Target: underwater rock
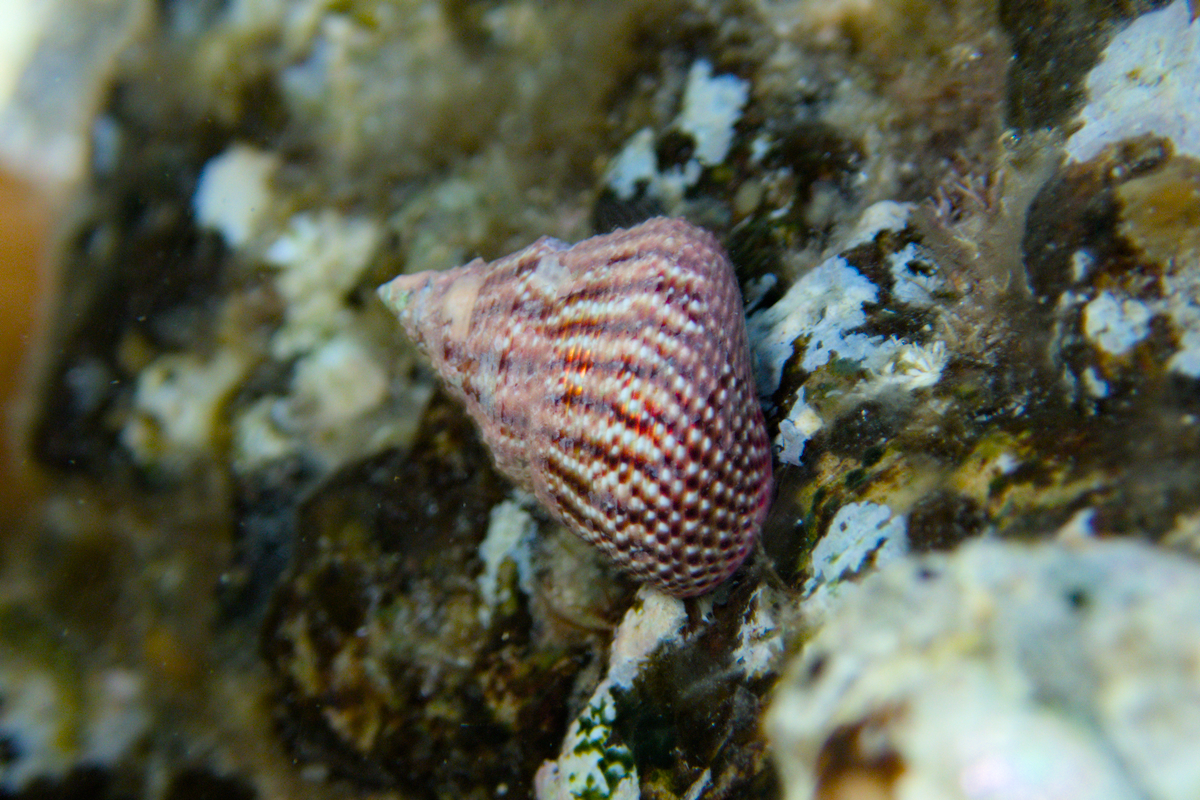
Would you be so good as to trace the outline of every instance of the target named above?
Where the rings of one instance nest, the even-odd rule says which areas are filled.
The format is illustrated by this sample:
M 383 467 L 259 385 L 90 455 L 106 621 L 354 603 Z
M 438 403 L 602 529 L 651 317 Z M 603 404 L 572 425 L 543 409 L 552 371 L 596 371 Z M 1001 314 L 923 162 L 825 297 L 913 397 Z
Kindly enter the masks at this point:
M 1169 139 L 1178 153 L 1200 158 L 1200 108 L 1195 101 L 1194 87 L 1200 79 L 1200 24 L 1196 24 L 1188 0 L 1174 0 L 1161 8 L 1144 13 L 1118 32 L 1107 45 L 1098 64 L 1088 73 L 1086 84 L 1089 103 L 1079 113 L 1078 127 L 1066 142 L 1067 155 L 1074 161 L 1083 162 L 1094 158 L 1105 148 L 1121 141 L 1148 135 Z
M 189 789 L 276 800 L 319 800 L 366 792 L 446 799 L 636 793 L 655 800 L 779 797 L 760 721 L 783 660 L 875 579 L 925 553 L 936 563 L 975 540 L 1135 537 L 1200 551 L 1200 298 L 1194 92 L 1188 92 L 1197 26 L 1166 0 L 1015 0 L 943 3 L 936 0 L 581 0 L 571 3 L 441 0 L 122 0 L 100 3 L 0 3 L 0 22 L 57 8 L 42 40 L 7 50 L 3 64 L 35 54 L 39 72 L 0 87 L 0 139 L 14 110 L 66 126 L 75 186 L 54 267 L 57 301 L 45 344 L 29 454 L 49 496 L 0 548 L 6 608 L 31 609 L 44 635 L 0 655 L 6 691 L 0 752 L 33 795 L 187 798 Z M 647 600 L 585 544 L 496 474 L 465 416 L 434 390 L 435 380 L 374 294 L 386 278 L 501 257 L 543 236 L 576 242 L 662 214 L 707 228 L 728 251 L 750 318 L 750 340 L 777 496 L 745 565 L 707 595 Z M 65 728 L 15 722 L 44 686 L 50 723 L 72 717 L 71 679 L 109 674 L 128 677 L 132 739 L 103 735 L 130 763 L 92 770 L 80 762 L 94 750 L 38 745 Z M 903 779 L 902 750 L 827 704 L 818 759 L 831 794 Z M 864 609 L 893 623 L 877 641 L 955 608 Z M 1088 766 L 1099 728 L 1082 714 L 1059 726 L 1085 731 L 1061 763 Z M 945 675 L 979 666 L 968 634 L 945 645 Z M 61 81 L 38 107 L 39 89 L 59 65 L 97 65 Z M 951 682 L 927 718 L 958 720 Z M 47 674 L 64 645 L 78 668 L 65 681 Z
M 590 658 L 585 638 L 570 642 L 537 633 L 524 595 L 497 609 L 486 608 L 480 585 L 472 576 L 480 569 L 478 552 L 489 524 L 489 510 L 503 498 L 504 484 L 490 466 L 470 422 L 443 396 L 430 406 L 410 454 L 389 452 L 343 470 L 318 489 L 300 509 L 293 570 L 280 584 L 263 628 L 262 651 L 278 683 L 280 729 L 295 755 L 364 787 L 400 786 L 415 796 L 435 798 L 464 797 L 480 784 L 524 795 L 537 765 L 552 752 L 566 727 L 567 700 L 577 674 Z
M 659 797 L 772 798 L 778 790 L 759 728 L 760 714 L 783 659 L 785 631 L 792 620 L 786 597 L 769 587 L 734 581 L 689 603 L 643 589 L 615 631 L 606 673 L 567 732 L 559 756 L 539 768 L 536 784 L 538 800 L 584 800 Z
M 988 541 L 969 542 L 953 554 L 906 558 L 879 571 L 843 597 L 788 667 L 764 720 L 787 800 L 853 796 L 917 797 L 944 800 L 984 796 L 1180 800 L 1193 796 L 1200 779 L 1196 737 L 1200 708 L 1194 665 L 1194 643 L 1200 635 L 1200 568 L 1192 561 L 1139 543 L 1090 541 L 1032 546 Z
M 1031 205 L 1024 244 L 1029 280 L 1053 325 L 1048 356 L 1062 368 L 1072 394 L 1088 402 L 1127 405 L 1156 385 L 1166 389 L 1183 378 L 1200 379 L 1200 242 L 1194 232 L 1200 220 L 1200 161 L 1174 153 L 1171 141 L 1144 135 L 1112 146 L 1087 163 L 1067 165 L 1045 186 Z M 1177 394 L 1174 402 L 1191 405 L 1185 394 Z

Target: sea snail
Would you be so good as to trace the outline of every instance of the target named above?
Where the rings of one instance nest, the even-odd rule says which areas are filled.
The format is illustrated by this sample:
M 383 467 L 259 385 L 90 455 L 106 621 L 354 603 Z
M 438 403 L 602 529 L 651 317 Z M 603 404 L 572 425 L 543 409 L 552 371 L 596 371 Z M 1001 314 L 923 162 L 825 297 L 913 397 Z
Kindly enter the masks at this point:
M 478 425 L 500 471 L 533 494 L 551 514 L 638 579 L 678 597 L 704 594 L 732 574 L 750 551 L 768 508 L 772 482 L 771 451 L 753 381 L 741 296 L 729 260 L 712 235 L 679 219 L 656 218 L 631 228 L 591 238 L 572 246 L 545 236 L 521 251 L 487 264 L 481 259 L 448 271 L 403 275 L 380 287 L 379 294 Z

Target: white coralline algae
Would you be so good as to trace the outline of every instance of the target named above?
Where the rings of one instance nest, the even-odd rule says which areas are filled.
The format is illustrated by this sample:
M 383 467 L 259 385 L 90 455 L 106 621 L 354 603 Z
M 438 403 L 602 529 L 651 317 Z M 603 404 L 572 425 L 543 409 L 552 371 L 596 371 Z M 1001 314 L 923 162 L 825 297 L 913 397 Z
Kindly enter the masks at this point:
M 289 218 L 284 229 L 265 250 L 264 259 L 276 269 L 275 287 L 287 305 L 285 324 L 273 335 L 271 346 L 275 358 L 286 359 L 314 350 L 350 323 L 353 312 L 346 306 L 346 296 L 361 278 L 383 237 L 382 228 L 373 220 L 366 217 L 344 215 L 330 208 L 298 213 Z
M 807 442 L 820 430 L 824 427 L 824 422 L 812 407 L 805 401 L 805 389 L 801 387 L 787 416 L 780 421 L 779 432 L 775 440 L 777 457 L 782 462 L 799 466 Z
M 784 648 L 783 627 L 776 621 L 776 612 L 768 598 L 767 587 L 760 586 L 755 592 L 747 606 L 739 633 L 738 647 L 732 652 L 732 661 L 742 668 L 747 679 L 755 679 L 765 675 L 775 668 Z
M 852 248 L 872 241 L 881 231 L 902 231 L 908 224 L 916 205 L 912 203 L 904 203 L 893 201 L 879 201 L 864 210 L 855 228 L 847 239 L 846 248 Z
M 1192 378 L 1200 378 L 1200 277 L 1193 268 L 1185 268 L 1161 277 L 1162 297 L 1150 300 L 1141 300 L 1130 297 L 1118 289 L 1104 290 L 1083 307 L 1082 326 L 1085 337 L 1100 350 L 1112 356 L 1124 357 L 1149 336 L 1153 320 L 1157 317 L 1166 321 L 1175 338 L 1176 350 L 1166 364 L 1170 371 Z M 1107 386 L 1098 393 L 1089 388 L 1094 396 L 1106 396 Z
M 210 360 L 202 361 L 193 354 L 167 354 L 155 359 L 139 373 L 133 403 L 135 412 L 121 431 L 121 442 L 143 464 L 153 464 L 172 470 L 183 469 L 210 449 L 219 430 L 226 404 L 249 369 L 246 357 L 232 350 L 222 348 Z
M 1191 378 L 1200 378 L 1200 265 L 1193 263 L 1190 268 L 1174 271 L 1163 277 L 1164 299 L 1160 306 L 1170 320 L 1176 335 L 1177 349 L 1168 362 L 1168 369 Z
M 1193 378 L 1200 378 L 1200 330 L 1186 330 L 1180 339 L 1180 347 L 1167 364 L 1170 369 L 1180 374 Z
M 225 151 L 207 162 L 201 172 L 192 202 L 194 214 L 199 225 L 218 232 L 231 250 L 245 246 L 261 224 L 271 204 L 269 181 L 278 166 L 277 155 L 242 144 L 234 144 Z
M 494 609 L 505 604 L 512 596 L 512 586 L 500 581 L 500 569 L 505 562 L 510 562 L 515 566 L 517 574 L 517 588 L 528 596 L 533 592 L 534 569 L 531 545 L 536 533 L 536 524 L 531 514 L 523 508 L 519 502 L 512 500 L 505 500 L 493 507 L 490 513 L 488 531 L 478 550 L 483 569 L 477 580 L 483 601 L 480 611 L 482 622 L 489 624 Z
M 907 553 L 908 543 L 905 517 L 895 515 L 887 506 L 868 502 L 848 503 L 841 507 L 812 553 L 812 576 L 806 583 L 805 592 L 812 592 L 822 585 L 834 582 L 857 573 L 871 558 L 875 566 L 881 566 Z
M 331 208 L 311 208 L 293 212 L 271 184 L 279 163 L 278 154 L 235 143 L 203 166 L 191 204 L 197 225 L 216 232 L 245 264 L 270 266 L 273 291 L 284 307 L 283 322 L 270 334 L 269 353 L 278 362 L 292 362 L 292 379 L 287 394 L 264 396 L 239 409 L 231 421 L 233 461 L 240 472 L 304 450 L 317 450 L 332 464 L 347 456 L 346 446 L 353 437 L 346 434 L 389 399 L 388 370 L 368 338 L 357 332 L 362 314 L 350 298 L 382 241 L 382 227 L 368 216 L 343 213 Z M 169 373 L 146 371 L 139 379 L 138 406 L 166 432 L 168 440 L 182 440 L 181 430 L 201 430 L 196 424 L 167 424 L 169 389 L 190 391 L 182 379 L 188 374 L 176 368 Z M 153 442 L 141 426 L 125 434 L 126 443 L 137 451 L 146 451 Z M 203 386 L 196 394 L 213 405 L 217 382 L 199 374 Z M 233 376 L 240 381 L 246 368 Z
M 915 345 L 893 337 L 875 336 L 858 332 L 868 321 L 865 306 L 878 302 L 880 288 L 840 256 L 833 256 L 807 273 L 773 306 L 751 315 L 747 326 L 755 356 L 755 380 L 761 394 L 770 395 L 779 387 L 784 366 L 791 357 L 795 347 L 803 345 L 805 351 L 799 366 L 810 373 L 825 365 L 834 357 L 856 362 L 865 371 L 881 374 L 894 369 L 900 352 Z M 912 244 L 889 256 L 888 264 L 894 281 L 892 292 L 897 301 L 918 308 L 927 308 L 934 304 L 934 295 L 943 282 L 933 264 Z M 940 374 L 941 364 L 937 362 L 932 382 L 925 374 L 916 380 L 919 386 L 933 385 Z M 940 362 L 940 348 L 930 346 L 922 359 Z
M 1119 298 L 1111 292 L 1105 290 L 1085 306 L 1083 314 L 1083 328 L 1086 336 L 1104 351 L 1114 355 L 1122 355 L 1128 352 L 1149 334 L 1149 324 L 1154 312 L 1146 305 L 1132 298 Z
M 889 269 L 894 281 L 892 292 L 894 297 L 902 303 L 920 308 L 928 307 L 935 302 L 935 294 L 943 288 L 943 280 L 935 265 L 921 251 L 915 244 L 909 244 L 888 258 Z
M 296 362 L 286 416 L 310 428 L 318 430 L 336 430 L 384 403 L 387 391 L 387 375 L 381 363 L 358 337 L 350 333 L 338 333 Z
M 652 128 L 642 128 L 630 138 L 624 147 L 610 163 L 608 169 L 607 182 L 620 199 L 631 200 L 636 193 L 639 185 L 652 186 L 658 174 L 653 132 Z
M 812 270 L 795 283 L 775 305 L 751 316 L 748 322 L 748 330 L 756 358 L 755 382 L 761 394 L 770 395 L 779 387 L 783 369 L 799 340 L 803 339 L 805 350 L 800 366 L 808 372 L 825 365 L 834 355 L 857 361 L 882 361 L 879 351 L 883 338 L 852 332 L 866 323 L 864 304 L 876 302 L 879 288 L 839 256 L 834 256 Z
M 1176 0 L 1168 6 L 1143 15 L 1115 36 L 1105 51 L 1099 64 L 1089 73 L 1086 83 L 1089 101 L 1078 117 L 1083 126 L 1069 138 L 1065 146 L 1071 159 L 1082 162 L 1092 158 L 1108 145 L 1137 135 L 1152 134 L 1172 139 L 1176 153 L 1200 157 L 1200 35 L 1200 23 L 1192 21 L 1186 0 Z
M 704 168 L 721 164 L 729 153 L 734 137 L 734 128 L 749 97 L 750 83 L 730 74 L 713 76 L 710 62 L 700 58 L 690 68 L 680 111 L 671 127 L 690 136 L 695 145 L 692 157 L 685 163 L 660 172 L 655 151 L 655 132 L 649 128 L 644 128 L 635 133 L 609 165 L 607 183 L 621 199 L 630 200 L 643 185 L 648 195 L 672 202 L 681 198 L 684 191 L 698 181 Z
M 684 106 L 675 124 L 682 131 L 691 135 L 695 143 L 694 158 L 703 166 L 713 166 L 723 162 L 731 146 L 734 133 L 733 129 L 749 96 L 749 83 L 732 75 L 713 76 L 711 66 L 707 60 L 699 59 L 690 68 L 684 96 Z
M 812 373 L 838 358 L 861 371 L 861 378 L 852 391 L 866 398 L 889 390 L 912 391 L 937 385 L 949 356 L 943 341 L 923 343 L 859 332 L 868 325 L 868 306 L 880 302 L 881 288 L 848 263 L 840 254 L 830 257 L 800 278 L 776 304 L 750 315 L 747 326 L 755 361 L 755 381 L 761 395 L 770 396 L 779 388 L 785 363 L 802 347 L 801 369 Z M 944 286 L 943 277 L 931 257 L 911 243 L 886 258 L 891 276 L 891 298 L 904 306 L 919 309 L 932 308 Z M 778 458 L 785 463 L 800 464 L 807 441 L 826 425 L 802 388 L 793 399 L 774 442 Z M 850 248 L 871 242 L 880 231 L 903 229 L 913 208 L 909 205 L 883 201 L 868 208 L 849 238 Z

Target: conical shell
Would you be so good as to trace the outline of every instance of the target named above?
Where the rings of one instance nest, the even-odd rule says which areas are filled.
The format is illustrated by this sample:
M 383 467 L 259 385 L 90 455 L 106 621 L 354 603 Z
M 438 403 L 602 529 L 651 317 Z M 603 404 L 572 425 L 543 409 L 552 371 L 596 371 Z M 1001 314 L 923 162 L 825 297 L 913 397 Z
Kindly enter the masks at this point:
M 754 387 L 741 298 L 730 263 L 713 236 L 680 220 L 660 218 L 571 246 L 548 237 L 493 263 L 478 260 L 445 272 L 401 276 L 380 288 L 381 296 L 479 426 L 500 470 L 532 493 L 560 521 L 636 577 L 678 597 L 704 593 L 728 577 L 747 556 L 767 510 L 771 489 L 771 451 Z

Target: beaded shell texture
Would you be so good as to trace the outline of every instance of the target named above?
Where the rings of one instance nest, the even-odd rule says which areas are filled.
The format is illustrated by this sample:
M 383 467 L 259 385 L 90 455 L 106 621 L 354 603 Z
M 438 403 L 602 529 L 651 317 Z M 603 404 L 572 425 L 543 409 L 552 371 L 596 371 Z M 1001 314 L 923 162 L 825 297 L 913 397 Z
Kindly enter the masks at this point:
M 523 250 L 488 264 L 480 259 L 453 270 L 401 276 L 380 288 L 380 295 L 478 425 L 500 471 L 531 493 L 560 521 L 638 579 L 681 598 L 708 592 L 734 572 L 750 551 L 768 508 L 771 490 L 771 452 L 753 382 L 741 296 L 729 260 L 712 235 L 679 219 L 656 218 L 632 228 L 591 238 L 572 246 L 546 236 Z

